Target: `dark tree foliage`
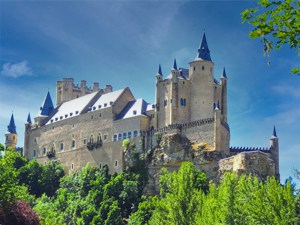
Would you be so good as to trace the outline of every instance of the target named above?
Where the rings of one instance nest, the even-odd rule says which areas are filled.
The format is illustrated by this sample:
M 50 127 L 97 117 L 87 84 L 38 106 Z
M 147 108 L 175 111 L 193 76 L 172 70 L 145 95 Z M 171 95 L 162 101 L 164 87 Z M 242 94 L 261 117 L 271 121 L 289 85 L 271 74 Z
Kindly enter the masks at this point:
M 18 200 L 15 202 L 7 208 L 3 210 L 0 210 L 0 224 L 11 225 L 38 225 L 40 224 L 38 215 L 37 214 L 28 204 L 22 201 Z

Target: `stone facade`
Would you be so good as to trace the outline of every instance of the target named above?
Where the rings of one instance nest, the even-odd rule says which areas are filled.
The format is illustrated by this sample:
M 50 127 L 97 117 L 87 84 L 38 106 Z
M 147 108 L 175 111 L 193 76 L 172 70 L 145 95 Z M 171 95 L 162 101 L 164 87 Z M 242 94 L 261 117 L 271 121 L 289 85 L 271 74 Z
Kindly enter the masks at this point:
M 43 163 L 54 159 L 62 162 L 67 172 L 77 171 L 89 162 L 91 165 L 100 167 L 107 164 L 111 173 L 123 171 L 128 165 L 132 165 L 132 161 L 124 154 L 122 143 L 124 139 L 130 139 L 140 153 L 151 151 L 152 157 L 148 165 L 149 171 L 149 192 L 156 192 L 159 172 L 162 167 L 166 167 L 171 170 L 177 169 L 183 161 L 191 161 L 200 169 L 204 170 L 212 180 L 218 180 L 227 171 L 235 171 L 239 173 L 252 173 L 263 178 L 273 175 L 279 178 L 278 138 L 274 129 L 269 148 L 262 149 L 234 148 L 230 148 L 230 130 L 227 121 L 227 76 L 224 69 L 219 81 L 214 78 L 214 64 L 211 59 L 205 35 L 204 35 L 196 57 L 189 65 L 188 69 L 178 68 L 175 60 L 169 75 L 164 79 L 160 65 L 156 77 L 155 105 L 147 103 L 142 99 L 136 99 L 128 88 L 121 90 L 113 91 L 112 85 L 106 85 L 104 89 L 99 89 L 99 83 L 94 83 L 92 88 L 86 88 L 86 81 L 81 81 L 80 85 L 75 85 L 73 78 L 65 78 L 57 82 L 57 97 L 56 107 L 53 107 L 49 92 L 33 124 L 27 121 L 25 128 L 24 155 L 29 159 L 36 158 Z

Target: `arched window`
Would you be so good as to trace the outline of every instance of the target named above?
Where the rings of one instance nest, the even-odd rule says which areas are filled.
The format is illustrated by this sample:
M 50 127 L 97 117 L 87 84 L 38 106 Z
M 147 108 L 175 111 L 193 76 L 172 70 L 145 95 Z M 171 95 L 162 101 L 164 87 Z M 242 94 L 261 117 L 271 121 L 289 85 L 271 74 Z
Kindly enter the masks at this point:
M 90 143 L 93 144 L 94 138 L 93 140 L 93 135 L 91 135 L 90 138 Z
M 99 133 L 97 137 L 97 142 L 100 142 L 101 140 L 101 134 Z
M 99 165 L 99 169 L 102 169 L 102 162 L 100 162 Z
M 63 151 L 64 149 L 64 144 L 62 142 L 60 145 L 60 151 Z
M 76 141 L 73 139 L 71 143 L 71 147 L 73 150 L 76 146 Z
M 46 155 L 46 148 L 44 146 L 43 151 L 43 155 Z

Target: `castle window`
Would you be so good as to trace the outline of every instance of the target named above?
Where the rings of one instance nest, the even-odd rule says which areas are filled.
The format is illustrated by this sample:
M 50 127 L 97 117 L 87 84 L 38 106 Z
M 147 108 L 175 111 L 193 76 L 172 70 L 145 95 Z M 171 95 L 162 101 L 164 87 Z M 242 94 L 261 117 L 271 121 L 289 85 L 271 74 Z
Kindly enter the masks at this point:
M 196 69 L 195 65 L 193 68 L 193 71 L 197 70 Z
M 126 139 L 127 137 L 127 133 L 123 133 L 123 139 Z
M 103 106 L 100 105 L 98 105 L 98 109 L 99 109 Z
M 114 103 L 111 101 L 110 104 L 111 105 Z
M 63 119 L 63 116 L 60 116 L 60 119 Z
M 56 121 L 59 119 L 56 117 L 55 120 Z
M 184 84 L 185 84 L 184 80 L 183 83 Z
M 93 135 L 91 135 L 90 138 L 90 143 L 93 144 L 94 138 L 93 140 Z
M 72 114 L 74 113 L 70 113 L 70 116 L 74 115 Z
M 133 110 L 133 115 L 136 115 L 137 113 L 137 111 L 135 110 Z
M 91 119 L 93 119 L 93 115 L 92 114 Z
M 128 138 L 130 139 L 132 134 L 130 130 L 128 133 Z
M 64 149 L 64 144 L 62 142 L 60 145 L 60 150 L 63 151 Z
M 101 117 L 101 113 L 100 112 L 99 117 Z
M 73 150 L 76 146 L 76 141 L 74 140 L 72 140 L 71 145 L 71 146 Z
M 87 143 L 87 139 L 85 138 L 84 137 L 83 144 L 85 145 Z
M 107 103 L 104 103 L 104 107 L 108 106 L 107 105 Z
M 99 169 L 102 169 L 102 163 L 100 161 L 99 165 Z
M 76 125 L 72 124 L 72 128 L 74 128 L 74 126 Z
M 185 98 L 181 98 L 180 101 L 181 106 L 186 106 L 186 99 Z
M 93 110 L 96 110 L 96 107 L 93 107 Z
M 118 136 L 118 141 L 122 140 L 122 133 L 119 133 Z
M 53 119 L 51 119 L 51 123 L 53 123 Z
M 74 164 L 72 162 L 71 166 L 71 170 L 75 169 L 74 168 Z
M 36 157 L 36 150 L 33 150 L 33 157 Z
M 66 114 L 65 117 L 66 118 L 69 116 Z
M 118 141 L 117 140 L 117 134 L 114 134 L 113 139 L 114 142 Z
M 115 163 L 115 167 L 119 166 L 118 165 L 118 161 L 116 159 Z
M 164 100 L 164 106 L 167 106 L 167 100 Z
M 206 69 L 204 68 L 206 67 L 202 66 L 202 70 Z
M 138 133 L 138 132 L 139 131 L 135 130 L 133 135 L 135 136 L 133 137 L 137 137 Z
M 80 112 L 78 111 L 74 112 L 77 114 Z
M 46 155 L 46 148 L 44 146 L 43 151 L 43 155 Z
M 100 142 L 101 140 L 101 134 L 99 133 L 97 137 L 97 142 Z

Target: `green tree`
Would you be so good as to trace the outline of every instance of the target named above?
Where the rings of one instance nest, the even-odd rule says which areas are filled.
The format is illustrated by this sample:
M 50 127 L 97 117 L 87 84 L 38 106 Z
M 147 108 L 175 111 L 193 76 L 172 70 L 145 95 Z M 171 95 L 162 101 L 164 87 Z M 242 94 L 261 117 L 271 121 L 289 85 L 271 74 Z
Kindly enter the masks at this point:
M 199 187 L 205 187 L 205 185 L 201 185 L 198 178 L 200 174 L 204 178 L 202 174 L 197 171 L 194 165 L 188 162 L 183 162 L 178 172 L 169 173 L 165 170 L 161 171 L 163 172 L 160 178 L 161 192 L 161 199 L 157 203 L 156 207 L 150 220 L 148 224 L 176 224 L 185 225 L 194 224 L 195 220 L 196 213 L 201 209 L 201 205 L 200 198 L 198 198 L 198 193 L 203 192 Z M 208 184 L 207 178 L 205 177 L 204 182 Z
M 272 49 L 280 49 L 283 45 L 287 45 L 291 48 L 295 48 L 299 56 L 300 54 L 300 2 L 297 0 L 286 0 L 280 1 L 258 0 L 258 7 L 254 8 L 248 9 L 242 12 L 242 22 L 248 21 L 252 25 L 255 27 L 249 34 L 250 38 L 261 38 L 264 45 L 264 53 L 269 56 Z M 300 67 L 298 65 L 290 71 L 294 74 L 300 75 Z

